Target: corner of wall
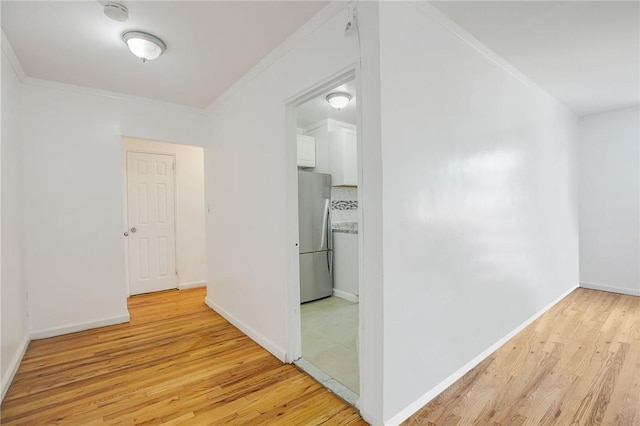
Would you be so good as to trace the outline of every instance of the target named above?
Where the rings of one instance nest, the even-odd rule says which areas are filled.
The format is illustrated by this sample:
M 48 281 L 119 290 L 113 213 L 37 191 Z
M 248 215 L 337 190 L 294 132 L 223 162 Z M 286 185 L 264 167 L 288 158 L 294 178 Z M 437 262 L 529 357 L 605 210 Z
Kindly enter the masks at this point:
M 3 30 L 0 30 L 1 34 L 1 47 L 18 78 L 20 82 L 24 83 L 27 77 L 27 76 L 10 43 Z
M 121 315 L 88 322 L 69 324 L 63 326 L 34 331 L 31 334 L 31 339 L 35 340 L 58 336 L 97 328 L 129 322 L 131 318 L 128 311 Z
M 23 252 L 24 237 L 22 232 L 23 226 L 23 189 L 21 172 L 23 139 L 21 124 L 24 71 L 3 31 L 1 35 L 2 67 L 2 115 L 1 153 L 2 157 L 2 200 L 1 204 L 2 230 L 1 258 L 2 272 L 1 294 L 3 305 L 0 309 L 2 316 L 0 322 L 3 326 L 0 358 L 3 362 L 0 369 L 0 401 L 3 400 L 12 382 L 31 339 L 28 332 L 28 319 L 27 296 Z
M 6 373 L 2 378 L 1 386 L 0 391 L 0 402 L 3 401 L 6 394 L 19 368 L 21 362 L 31 341 L 31 337 L 27 334 L 24 338 L 20 345 L 18 351 L 14 355 L 10 362 L 9 367 Z
M 627 288 L 607 285 L 595 283 L 581 281 L 579 287 L 582 288 L 608 292 L 628 295 L 635 296 L 640 296 L 640 287 L 636 289 Z
M 178 289 L 181 290 L 190 289 L 195 288 L 206 287 L 207 283 L 206 281 L 196 281 L 198 282 L 193 282 L 179 283 L 178 285 Z
M 205 297 L 205 304 L 211 309 L 227 320 L 230 323 L 244 333 L 252 340 L 261 346 L 281 361 L 286 363 L 287 355 L 286 350 L 285 350 L 277 345 L 260 333 L 255 330 L 221 307 L 208 297 Z
M 453 384 L 489 356 L 496 351 L 528 326 L 539 318 L 571 293 L 579 287 L 576 285 L 566 291 L 557 298 L 500 339 L 459 369 L 426 393 L 391 418 L 385 422 L 385 426 L 399 425 Z
M 245 86 L 257 76 L 270 67 L 295 46 L 302 42 L 306 38 L 347 6 L 341 1 L 331 1 L 326 7 L 321 10 L 284 41 L 223 93 L 214 100 L 210 105 L 205 108 L 205 113 L 211 113 L 218 106 L 226 101 Z
M 360 359 L 360 399 L 357 406 L 366 422 L 377 425 L 383 424 L 384 416 L 384 336 L 383 237 L 382 227 L 383 221 L 381 107 L 380 66 L 380 27 L 379 4 L 375 2 L 360 2 L 358 8 L 358 28 L 361 40 L 360 51 L 360 65 L 357 78 L 357 91 L 360 101 L 358 121 L 359 125 L 358 139 L 359 173 L 358 179 L 361 184 L 359 191 L 359 227 L 358 242 L 359 248 L 360 282 L 368 284 L 359 288 L 361 330 L 359 339 L 362 352 Z

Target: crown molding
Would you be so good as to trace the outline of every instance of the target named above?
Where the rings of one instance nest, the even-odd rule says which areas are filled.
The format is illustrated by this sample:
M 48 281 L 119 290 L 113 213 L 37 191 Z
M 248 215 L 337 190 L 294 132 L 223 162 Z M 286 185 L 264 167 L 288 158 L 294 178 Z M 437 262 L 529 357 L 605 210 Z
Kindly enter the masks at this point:
M 334 119 L 326 118 L 328 119 L 323 119 L 308 126 L 302 129 L 303 133 L 306 133 L 310 131 L 315 130 L 323 126 L 330 126 L 330 125 L 338 127 L 345 129 L 357 131 L 357 126 L 350 123 L 345 122 Z
M 4 53 L 8 59 L 10 64 L 14 70 L 20 81 L 24 83 L 27 78 L 27 76 L 10 43 L 3 30 L 1 30 L 1 48 Z
M 574 115 L 577 115 L 572 109 L 550 94 L 543 88 L 529 78 L 518 69 L 500 56 L 480 41 L 442 12 L 430 3 L 425 1 L 411 0 L 407 3 L 412 5 L 417 10 L 441 26 L 464 42 L 470 47 L 524 84 L 543 93 L 547 96 L 555 100 L 556 102 Z
M 538 87 L 537 85 L 516 68 L 501 57 L 438 9 L 427 2 L 415 1 L 410 1 L 411 5 L 453 34 L 482 55 L 524 83 L 531 86 Z
M 324 24 L 339 13 L 347 9 L 349 5 L 352 1 L 336 0 L 326 6 L 310 19 L 272 51 L 262 60 L 252 68 L 243 76 L 214 100 L 203 110 L 208 114 L 235 94 L 241 90 L 249 83 L 266 70 L 295 47 L 303 40 L 313 33 Z
M 2 48 L 19 78 L 25 84 L 31 86 L 65 91 L 74 93 L 132 102 L 167 106 L 165 107 L 177 108 L 189 113 L 206 116 L 219 105 L 223 103 L 266 70 L 329 20 L 347 8 L 352 1 L 334 0 L 310 19 L 230 87 L 214 100 L 204 109 L 163 101 L 115 92 L 36 78 L 30 77 L 25 73 L 10 43 L 2 30 Z
M 202 116 L 206 115 L 204 109 L 163 101 L 115 92 L 47 80 L 30 77 L 26 74 L 11 45 L 3 30 L 0 30 L 1 34 L 1 47 L 3 52 L 6 56 L 19 79 L 25 85 L 50 89 L 60 90 L 74 93 L 100 97 L 123 101 L 141 103 L 149 105 L 163 106 L 181 110 L 185 112 Z
M 174 109 L 178 109 L 185 112 L 201 116 L 205 116 L 205 111 L 199 108 L 163 101 L 115 92 L 87 87 L 41 79 L 26 77 L 24 83 L 29 86 L 64 91 L 79 94 L 104 98 L 116 100 L 156 106 L 162 106 Z

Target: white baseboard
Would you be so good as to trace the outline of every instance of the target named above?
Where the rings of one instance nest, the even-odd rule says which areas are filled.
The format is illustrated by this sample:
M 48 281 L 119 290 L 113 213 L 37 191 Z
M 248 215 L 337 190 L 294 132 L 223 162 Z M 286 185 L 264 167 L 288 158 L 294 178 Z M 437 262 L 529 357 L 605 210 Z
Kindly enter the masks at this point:
M 130 321 L 130 316 L 128 312 L 124 315 L 115 317 L 107 318 L 101 320 L 74 324 L 60 327 L 56 327 L 43 330 L 37 331 L 31 333 L 31 339 L 34 340 L 57 336 L 101 327 L 118 324 L 125 323 Z
M 337 297 L 341 298 L 353 303 L 357 303 L 359 302 L 359 298 L 358 296 L 348 292 L 341 290 L 335 289 L 334 287 L 333 291 L 333 295 Z
M 605 285 L 587 282 L 580 282 L 580 287 L 589 289 L 609 292 L 622 294 L 636 296 L 640 296 L 640 288 L 636 289 L 632 289 Z
M 18 349 L 12 358 L 6 373 L 2 379 L 1 387 L 0 392 L 0 402 L 3 400 L 16 374 L 30 342 L 31 340 L 29 334 L 25 335 L 25 336 Z
M 286 358 L 286 351 L 279 347 L 264 336 L 225 310 L 206 296 L 205 301 L 206 305 L 223 317 L 246 335 L 284 363 Z
M 473 368 L 494 352 L 529 325 L 576 289 L 579 285 L 575 285 L 556 299 L 539 311 L 487 349 L 422 396 L 388 420 L 383 424 L 386 426 L 394 426 L 399 425 L 405 420 L 458 380 Z
M 206 281 L 199 281 L 197 282 L 196 282 L 179 283 L 178 288 L 180 290 L 202 287 L 206 287 Z

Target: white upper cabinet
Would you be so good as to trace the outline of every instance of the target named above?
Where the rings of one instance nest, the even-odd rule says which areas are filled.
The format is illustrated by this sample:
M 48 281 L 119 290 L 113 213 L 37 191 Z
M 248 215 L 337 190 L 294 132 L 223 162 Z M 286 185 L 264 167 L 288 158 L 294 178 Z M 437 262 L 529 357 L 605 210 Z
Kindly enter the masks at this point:
M 315 167 L 316 163 L 316 154 L 315 137 L 299 134 L 297 136 L 297 165 L 301 167 Z
M 355 130 L 345 128 L 342 128 L 329 132 L 329 165 L 332 176 L 332 186 L 357 186 L 358 181 L 357 172 L 357 134 Z

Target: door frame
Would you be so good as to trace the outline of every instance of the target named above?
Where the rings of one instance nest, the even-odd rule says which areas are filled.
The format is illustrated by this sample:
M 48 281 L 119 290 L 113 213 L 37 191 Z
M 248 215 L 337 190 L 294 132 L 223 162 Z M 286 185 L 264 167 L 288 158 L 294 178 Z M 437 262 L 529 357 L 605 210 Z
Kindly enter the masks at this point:
M 299 105 L 319 96 L 325 92 L 349 81 L 355 81 L 357 90 L 356 95 L 360 93 L 360 80 L 359 65 L 354 63 L 310 87 L 285 101 L 285 141 L 287 200 L 286 210 L 287 214 L 287 247 L 286 251 L 287 263 L 287 313 L 286 317 L 287 341 L 286 362 L 291 363 L 302 357 L 302 351 L 300 297 L 298 213 L 297 150 L 297 123 L 296 110 Z M 358 336 L 360 350 L 358 354 L 359 362 L 359 373 L 362 377 L 363 356 L 362 333 L 363 324 L 362 307 L 364 300 L 360 297 Z M 357 131 L 358 185 L 362 185 L 362 150 L 361 131 Z M 359 294 L 362 294 L 360 287 L 363 267 L 362 246 L 362 229 L 359 228 L 358 243 Z M 356 105 L 357 111 L 357 128 L 361 127 L 361 102 Z M 362 209 L 359 204 L 358 215 L 359 227 L 362 223 Z M 362 380 L 360 392 L 362 395 Z
M 123 210 L 123 236 L 125 268 L 125 281 L 127 298 L 131 297 L 130 271 L 128 238 L 124 236 L 124 232 L 128 232 L 129 228 L 128 217 L 128 162 L 127 157 L 129 152 L 133 153 L 163 155 L 171 156 L 175 167 L 173 175 L 173 189 L 174 201 L 173 205 L 174 213 L 174 245 L 176 276 L 176 288 L 179 288 L 180 279 L 179 278 L 179 270 L 178 265 L 179 257 L 177 241 L 178 216 L 177 205 L 177 180 L 178 166 L 175 153 L 158 150 L 158 151 L 129 148 L 124 147 L 124 139 L 128 137 L 123 136 L 121 139 L 121 144 L 123 160 L 122 163 L 122 188 Z

